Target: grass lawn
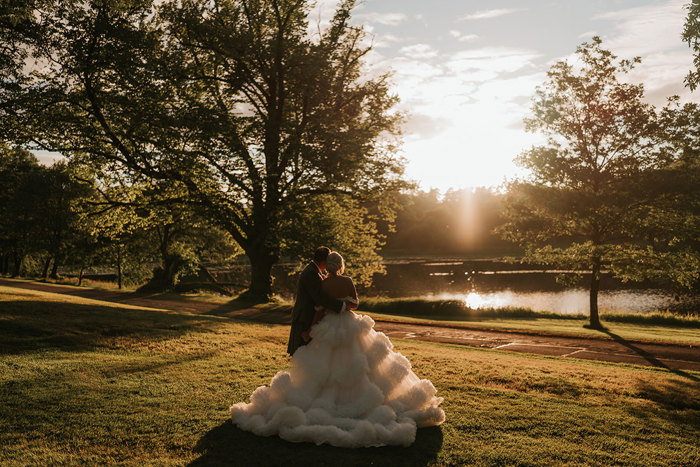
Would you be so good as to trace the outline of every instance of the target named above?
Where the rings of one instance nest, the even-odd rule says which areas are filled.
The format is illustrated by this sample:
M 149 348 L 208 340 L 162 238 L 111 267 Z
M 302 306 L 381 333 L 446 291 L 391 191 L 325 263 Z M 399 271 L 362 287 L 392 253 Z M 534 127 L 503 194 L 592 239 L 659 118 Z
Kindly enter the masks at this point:
M 699 381 L 657 369 L 500 352 L 395 339 L 396 347 L 412 361 L 416 374 L 432 379 L 444 401 L 447 420 L 441 427 L 419 430 L 415 444 L 408 448 L 383 447 L 353 450 L 285 442 L 275 437 L 263 438 L 238 430 L 228 420 L 228 405 L 242 400 L 289 362 L 284 353 L 288 327 L 245 323 L 218 317 L 167 312 L 2 286 L 0 296 L 0 465 L 79 463 L 157 465 L 169 464 L 304 465 L 427 465 L 579 464 L 696 465 L 700 463 L 700 390 Z

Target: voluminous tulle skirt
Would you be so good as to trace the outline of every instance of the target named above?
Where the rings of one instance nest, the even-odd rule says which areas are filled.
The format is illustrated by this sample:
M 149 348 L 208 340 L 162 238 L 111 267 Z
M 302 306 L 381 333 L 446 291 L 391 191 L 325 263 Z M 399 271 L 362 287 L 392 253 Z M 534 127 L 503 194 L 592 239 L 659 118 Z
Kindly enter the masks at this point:
M 311 331 L 311 342 L 297 350 L 291 360 L 292 368 L 276 373 L 269 386 L 258 387 L 251 396 L 250 403 L 236 403 L 230 409 L 232 420 L 239 428 L 264 436 L 277 435 L 286 440 L 294 442 L 309 442 L 344 447 L 395 445 L 408 446 L 414 442 L 417 427 L 440 425 L 446 417 L 439 405 L 444 398 L 436 397 L 436 389 L 429 380 L 418 378 L 412 370 L 410 362 L 400 353 L 393 351 L 393 346 L 387 336 L 374 330 L 374 322 L 370 317 L 349 312 L 338 313 L 329 313 Z

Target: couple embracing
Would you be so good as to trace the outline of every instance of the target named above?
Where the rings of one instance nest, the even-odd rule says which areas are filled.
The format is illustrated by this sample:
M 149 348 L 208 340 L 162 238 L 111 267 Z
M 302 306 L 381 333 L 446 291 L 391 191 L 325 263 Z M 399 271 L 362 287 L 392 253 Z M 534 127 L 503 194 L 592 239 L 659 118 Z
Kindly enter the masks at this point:
M 258 387 L 251 396 L 250 403 L 236 403 L 230 409 L 233 422 L 240 428 L 262 436 L 276 435 L 291 442 L 308 442 L 344 447 L 361 447 L 391 445 L 409 446 L 415 439 L 417 427 L 440 425 L 446 417 L 439 405 L 443 399 L 436 396 L 436 389 L 429 380 L 418 378 L 405 357 L 394 350 L 388 336 L 374 330 L 374 321 L 368 316 L 354 313 L 359 304 L 352 278 L 343 275 L 345 262 L 339 253 L 320 246 L 316 251 L 313 259 L 300 274 L 292 317 L 292 324 L 287 351 L 291 356 L 291 368 L 280 371 L 273 377 L 269 386 Z M 324 279 L 324 269 L 329 274 Z

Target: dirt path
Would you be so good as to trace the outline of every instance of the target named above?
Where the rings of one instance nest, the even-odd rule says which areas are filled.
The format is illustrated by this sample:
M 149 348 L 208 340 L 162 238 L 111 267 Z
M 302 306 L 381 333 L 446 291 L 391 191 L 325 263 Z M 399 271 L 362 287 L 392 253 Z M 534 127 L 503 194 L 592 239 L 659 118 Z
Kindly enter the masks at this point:
M 652 343 L 626 340 L 611 333 L 607 337 L 595 338 L 572 337 L 502 330 L 435 325 L 412 324 L 377 319 L 375 328 L 391 337 L 464 345 L 498 350 L 613 362 L 618 362 L 660 367 L 676 371 L 683 370 L 700 371 L 700 348 L 689 345 Z M 94 289 L 86 289 L 27 281 L 12 281 L 0 279 L 0 285 L 75 296 L 139 306 L 200 314 L 209 314 L 266 323 L 284 324 L 290 322 L 290 313 L 282 311 L 262 311 L 250 308 L 236 309 L 232 304 L 219 304 L 193 300 L 178 300 L 156 295 L 125 293 Z

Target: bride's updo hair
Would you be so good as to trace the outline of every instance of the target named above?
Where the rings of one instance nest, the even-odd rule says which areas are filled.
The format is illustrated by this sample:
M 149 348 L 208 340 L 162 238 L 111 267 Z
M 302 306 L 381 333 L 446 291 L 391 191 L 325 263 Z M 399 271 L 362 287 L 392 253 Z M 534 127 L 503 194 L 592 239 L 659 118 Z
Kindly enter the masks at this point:
M 344 260 L 342 256 L 337 252 L 333 251 L 328 256 L 326 260 L 326 267 L 327 271 L 340 275 L 344 272 L 345 266 Z

